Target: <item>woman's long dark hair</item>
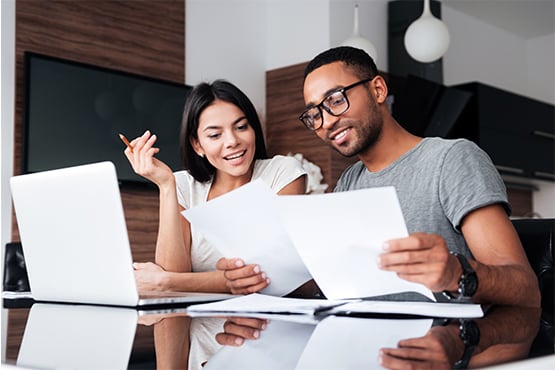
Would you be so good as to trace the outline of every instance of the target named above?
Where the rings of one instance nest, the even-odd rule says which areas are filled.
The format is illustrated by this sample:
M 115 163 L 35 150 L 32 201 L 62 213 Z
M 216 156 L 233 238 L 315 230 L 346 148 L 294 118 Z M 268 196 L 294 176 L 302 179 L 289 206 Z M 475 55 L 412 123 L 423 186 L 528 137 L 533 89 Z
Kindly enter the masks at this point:
M 231 83 L 221 79 L 210 83 L 201 83 L 193 88 L 187 99 L 185 104 L 181 128 L 180 139 L 180 144 L 182 159 L 184 166 L 197 181 L 201 182 L 205 182 L 210 180 L 216 172 L 216 168 L 210 164 L 208 160 L 204 157 L 199 156 L 194 150 L 191 142 L 191 138 L 198 139 L 199 118 L 202 112 L 216 100 L 224 101 L 232 104 L 238 107 L 244 114 L 250 126 L 254 129 L 255 135 L 255 152 L 254 159 L 268 159 L 261 123 L 255 108 L 251 101 L 241 90 Z

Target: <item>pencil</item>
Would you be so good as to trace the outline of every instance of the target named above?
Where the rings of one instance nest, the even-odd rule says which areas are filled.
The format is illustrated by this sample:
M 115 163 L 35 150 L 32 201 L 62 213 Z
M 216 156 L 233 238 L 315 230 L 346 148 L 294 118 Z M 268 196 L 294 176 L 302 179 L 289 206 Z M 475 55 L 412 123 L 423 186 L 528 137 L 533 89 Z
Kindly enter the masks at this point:
M 131 153 L 133 153 L 133 148 L 129 141 L 127 139 L 124 135 L 120 133 L 119 135 L 120 139 L 124 142 L 126 146 L 130 149 Z

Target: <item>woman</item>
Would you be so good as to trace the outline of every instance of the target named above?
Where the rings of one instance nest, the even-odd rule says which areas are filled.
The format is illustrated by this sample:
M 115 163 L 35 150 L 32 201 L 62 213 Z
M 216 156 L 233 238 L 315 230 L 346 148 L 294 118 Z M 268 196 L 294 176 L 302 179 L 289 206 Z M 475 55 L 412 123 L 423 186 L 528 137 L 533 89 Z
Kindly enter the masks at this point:
M 201 83 L 192 90 L 185 105 L 180 141 L 185 170 L 174 173 L 167 165 L 156 158 L 159 148 L 154 147 L 157 137 L 148 131 L 131 142 L 125 153 L 135 172 L 156 184 L 159 188 L 160 202 L 159 230 L 156 248 L 155 263 L 134 263 L 137 282 L 139 290 L 160 290 L 218 292 L 257 291 L 268 285 L 269 281 L 257 265 L 240 266 L 251 279 L 242 279 L 242 286 L 231 289 L 227 286 L 223 271 L 216 270 L 216 262 L 223 256 L 200 235 L 180 213 L 186 209 L 208 201 L 237 188 L 255 179 L 262 178 L 277 194 L 304 194 L 306 174 L 297 160 L 291 157 L 277 156 L 269 159 L 266 152 L 261 124 L 253 104 L 243 92 L 227 81 L 217 80 L 211 84 Z

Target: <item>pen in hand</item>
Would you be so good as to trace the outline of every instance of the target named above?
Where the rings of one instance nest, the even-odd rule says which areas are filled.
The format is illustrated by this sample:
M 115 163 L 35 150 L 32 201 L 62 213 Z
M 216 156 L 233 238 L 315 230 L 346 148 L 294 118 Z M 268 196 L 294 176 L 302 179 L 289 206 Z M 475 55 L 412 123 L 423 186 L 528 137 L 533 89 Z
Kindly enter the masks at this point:
M 133 153 L 133 147 L 124 135 L 120 133 L 119 136 L 120 138 L 130 150 L 131 153 Z

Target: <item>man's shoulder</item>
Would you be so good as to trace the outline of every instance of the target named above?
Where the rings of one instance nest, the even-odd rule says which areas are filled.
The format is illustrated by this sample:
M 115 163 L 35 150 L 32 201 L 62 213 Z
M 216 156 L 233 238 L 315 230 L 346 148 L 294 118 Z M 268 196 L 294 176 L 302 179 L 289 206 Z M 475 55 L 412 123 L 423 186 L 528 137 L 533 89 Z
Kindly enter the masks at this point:
M 422 142 L 422 146 L 428 149 L 434 148 L 442 150 L 449 150 L 453 148 L 478 148 L 478 146 L 473 142 L 467 139 L 463 138 L 449 139 L 438 137 L 425 137 Z
M 441 159 L 445 160 L 447 158 L 459 158 L 469 156 L 481 155 L 484 151 L 474 142 L 464 138 L 450 139 L 446 139 L 438 137 L 430 137 L 424 139 L 421 144 L 419 149 L 420 155 L 429 158 Z

